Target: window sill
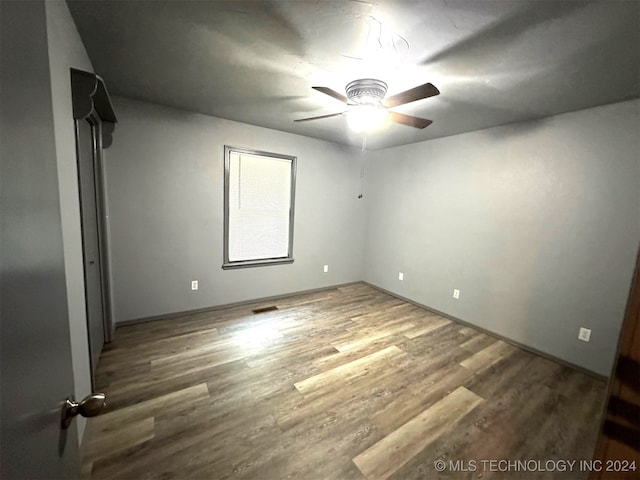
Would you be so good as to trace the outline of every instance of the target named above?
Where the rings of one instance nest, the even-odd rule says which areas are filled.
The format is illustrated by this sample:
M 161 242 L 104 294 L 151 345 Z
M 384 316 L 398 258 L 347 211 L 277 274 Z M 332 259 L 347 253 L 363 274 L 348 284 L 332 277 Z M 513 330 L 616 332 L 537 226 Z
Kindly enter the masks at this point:
M 251 260 L 232 262 L 225 263 L 222 265 L 222 269 L 225 270 L 265 266 L 273 265 L 290 264 L 294 262 L 294 258 L 276 258 L 274 259 L 269 259 Z

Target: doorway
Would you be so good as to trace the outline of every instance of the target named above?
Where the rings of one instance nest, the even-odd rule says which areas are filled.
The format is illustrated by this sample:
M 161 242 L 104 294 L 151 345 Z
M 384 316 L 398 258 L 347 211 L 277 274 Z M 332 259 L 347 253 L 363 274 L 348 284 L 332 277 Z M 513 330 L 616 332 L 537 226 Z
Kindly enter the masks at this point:
M 115 117 L 103 82 L 97 75 L 72 69 L 71 73 L 76 140 L 76 146 L 82 239 L 86 313 L 92 388 L 95 388 L 95 372 L 104 344 L 111 341 L 114 328 L 111 306 L 107 234 L 107 222 L 104 180 L 103 149 L 110 145 Z

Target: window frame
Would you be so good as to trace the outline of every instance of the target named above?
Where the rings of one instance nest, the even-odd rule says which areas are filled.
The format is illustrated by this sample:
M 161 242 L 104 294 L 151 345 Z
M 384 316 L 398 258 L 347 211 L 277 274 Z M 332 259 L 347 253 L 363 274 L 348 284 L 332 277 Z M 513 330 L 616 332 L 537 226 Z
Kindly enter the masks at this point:
M 293 156 L 270 152 L 261 151 L 252 149 L 225 145 L 224 150 L 224 197 L 223 262 L 222 269 L 230 269 L 245 268 L 272 265 L 290 264 L 294 262 L 293 253 L 293 240 L 294 226 L 295 196 L 297 157 Z M 287 256 L 261 259 L 230 261 L 229 256 L 229 217 L 230 165 L 232 152 L 235 153 L 274 158 L 291 162 L 291 182 L 289 220 L 289 239 Z

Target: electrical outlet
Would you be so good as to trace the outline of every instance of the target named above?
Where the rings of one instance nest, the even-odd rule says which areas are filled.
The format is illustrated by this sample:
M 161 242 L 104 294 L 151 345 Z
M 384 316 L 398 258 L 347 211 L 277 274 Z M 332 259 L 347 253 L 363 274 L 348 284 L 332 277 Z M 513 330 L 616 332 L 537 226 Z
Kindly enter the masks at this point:
M 323 269 L 324 273 L 327 273 L 329 270 L 329 265 L 324 265 Z
M 452 295 L 454 299 L 459 299 L 460 295 L 460 290 L 456 289 L 453 290 L 453 295 Z
M 398 278 L 401 282 L 402 280 L 403 282 L 404 276 L 403 272 L 399 272 L 398 277 Z
M 192 280 L 191 283 L 191 290 L 193 291 L 198 290 L 198 280 Z
M 579 331 L 578 339 L 583 340 L 581 341 L 590 342 L 591 330 L 583 327 L 581 327 Z

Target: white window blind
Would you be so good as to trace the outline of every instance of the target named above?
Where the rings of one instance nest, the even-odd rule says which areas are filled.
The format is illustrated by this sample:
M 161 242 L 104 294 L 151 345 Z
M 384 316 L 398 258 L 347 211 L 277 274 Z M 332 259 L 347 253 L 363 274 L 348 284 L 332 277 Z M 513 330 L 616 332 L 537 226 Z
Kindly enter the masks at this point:
M 291 256 L 290 242 L 292 202 L 293 159 L 281 158 L 230 150 L 227 157 L 228 207 L 227 230 L 228 254 L 227 263 L 276 259 L 287 259 Z

